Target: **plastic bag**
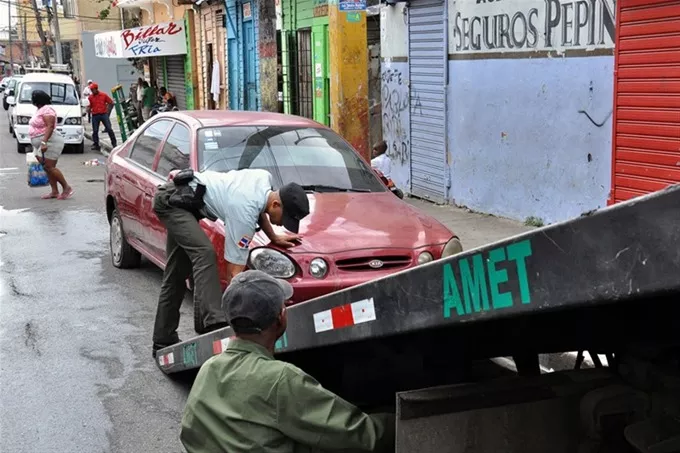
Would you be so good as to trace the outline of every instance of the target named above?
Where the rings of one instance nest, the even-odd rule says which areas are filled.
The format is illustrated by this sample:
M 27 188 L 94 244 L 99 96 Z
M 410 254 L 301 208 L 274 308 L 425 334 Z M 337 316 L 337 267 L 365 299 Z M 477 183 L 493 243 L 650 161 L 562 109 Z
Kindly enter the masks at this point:
M 49 180 L 46 172 L 42 164 L 36 159 L 35 154 L 31 152 L 26 154 L 26 160 L 28 175 L 28 185 L 31 187 L 41 187 L 49 185 Z

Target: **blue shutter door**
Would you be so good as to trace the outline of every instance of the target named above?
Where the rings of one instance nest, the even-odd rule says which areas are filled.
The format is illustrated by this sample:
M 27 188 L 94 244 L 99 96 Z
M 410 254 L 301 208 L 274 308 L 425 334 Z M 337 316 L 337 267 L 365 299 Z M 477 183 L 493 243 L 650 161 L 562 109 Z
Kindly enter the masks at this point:
M 445 203 L 447 197 L 448 177 L 446 152 L 447 148 L 446 131 L 446 81 L 448 59 L 447 30 L 447 18 L 445 0 L 412 0 L 408 10 L 410 89 L 411 168 L 411 193 L 415 196 L 424 198 L 437 203 Z

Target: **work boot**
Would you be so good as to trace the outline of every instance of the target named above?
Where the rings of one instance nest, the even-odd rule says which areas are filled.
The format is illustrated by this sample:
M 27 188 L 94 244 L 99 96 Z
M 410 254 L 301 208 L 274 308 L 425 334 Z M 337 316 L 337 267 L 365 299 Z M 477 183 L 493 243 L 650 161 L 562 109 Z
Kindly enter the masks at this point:
M 176 341 L 169 343 L 156 343 L 154 342 L 152 346 L 152 355 L 155 360 L 157 353 L 157 351 L 173 345 L 181 342 L 181 339 L 177 338 L 177 341 Z

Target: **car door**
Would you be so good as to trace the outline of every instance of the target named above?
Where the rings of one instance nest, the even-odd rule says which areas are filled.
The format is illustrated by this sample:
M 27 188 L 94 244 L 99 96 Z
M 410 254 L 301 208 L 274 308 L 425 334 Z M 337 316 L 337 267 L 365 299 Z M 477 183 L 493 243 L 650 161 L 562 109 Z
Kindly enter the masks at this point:
M 171 171 L 190 168 L 190 156 L 192 137 L 190 128 L 183 123 L 179 122 L 175 122 L 170 132 L 167 136 L 159 153 L 155 170 L 154 177 L 157 185 L 166 182 Z M 149 240 L 152 253 L 164 262 L 166 259 L 166 241 L 167 233 L 154 211 L 150 208 L 147 212 L 149 226 L 150 236 Z
M 161 119 L 144 126 L 144 130 L 139 134 L 126 159 L 130 164 L 121 176 L 121 198 L 118 204 L 129 240 L 133 241 L 146 252 L 150 253 L 148 225 L 146 212 L 151 208 L 152 197 L 155 192 L 156 179 L 153 172 L 156 155 L 173 122 Z

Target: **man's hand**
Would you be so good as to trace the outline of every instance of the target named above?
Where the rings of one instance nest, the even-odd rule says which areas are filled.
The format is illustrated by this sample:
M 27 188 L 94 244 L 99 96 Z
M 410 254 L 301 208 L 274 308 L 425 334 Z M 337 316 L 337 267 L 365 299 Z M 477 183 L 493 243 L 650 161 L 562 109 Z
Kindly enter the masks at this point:
M 279 234 L 274 237 L 271 241 L 272 244 L 283 248 L 289 248 L 299 244 L 298 243 L 301 241 L 302 236 L 294 234 Z

